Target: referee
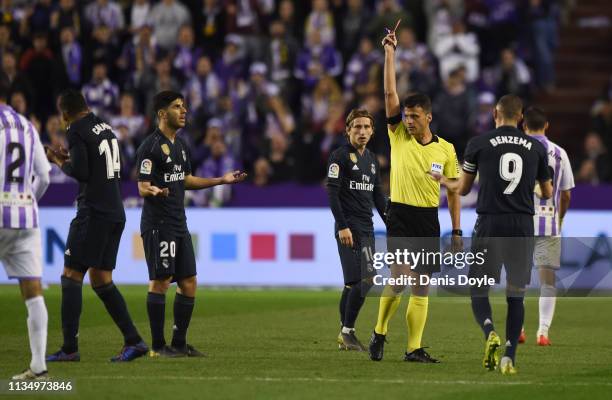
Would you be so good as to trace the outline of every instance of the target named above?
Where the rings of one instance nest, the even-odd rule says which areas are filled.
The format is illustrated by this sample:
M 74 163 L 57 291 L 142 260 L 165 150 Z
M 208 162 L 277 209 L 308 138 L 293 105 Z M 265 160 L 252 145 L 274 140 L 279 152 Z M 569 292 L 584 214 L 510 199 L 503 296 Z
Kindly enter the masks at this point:
M 440 173 L 450 180 L 459 178 L 458 160 L 453 145 L 431 132 L 429 125 L 432 119 L 431 102 L 427 95 L 416 93 L 408 95 L 401 106 L 396 87 L 395 68 L 395 51 L 397 44 L 395 32 L 391 32 L 381 41 L 385 51 L 384 76 L 385 105 L 391 149 L 391 201 L 387 217 L 387 244 L 389 252 L 402 251 L 419 252 L 423 250 L 436 253 L 440 251 L 439 245 L 440 229 L 438 218 L 438 210 L 440 194 L 440 184 L 427 176 L 428 172 Z M 392 277 L 409 277 L 411 293 L 406 315 L 406 320 L 409 333 L 405 361 L 432 363 L 440 362 L 428 354 L 420 344 L 427 317 L 428 307 L 428 285 L 420 285 L 420 276 L 439 272 L 440 266 L 433 263 L 420 265 L 392 264 L 391 269 Z M 404 286 L 394 285 L 385 287 L 380 300 L 378 319 L 369 347 L 370 358 L 375 361 L 381 361 L 389 321 L 399 305 Z M 459 194 L 448 192 L 448 202 L 452 222 L 453 248 L 461 247 L 460 210 Z

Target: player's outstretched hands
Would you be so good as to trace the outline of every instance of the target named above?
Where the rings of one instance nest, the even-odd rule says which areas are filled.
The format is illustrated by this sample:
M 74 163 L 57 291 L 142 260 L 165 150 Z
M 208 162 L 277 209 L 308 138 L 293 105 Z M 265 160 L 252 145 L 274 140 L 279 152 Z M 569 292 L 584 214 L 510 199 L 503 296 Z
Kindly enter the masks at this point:
M 69 160 L 69 153 L 64 148 L 60 146 L 58 150 L 50 146 L 45 146 L 45 150 L 47 158 L 49 161 L 61 167 L 63 163 Z
M 350 228 L 346 228 L 338 231 L 339 239 L 342 245 L 350 247 L 353 247 L 354 244 L 352 234 Z
M 149 195 L 153 196 L 164 197 L 168 197 L 169 193 L 169 189 L 167 188 L 163 188 L 163 189 L 156 186 L 151 185 L 146 188 L 146 189 Z
M 242 182 L 248 176 L 245 172 L 237 170 L 223 174 L 222 179 L 223 184 L 232 184 Z

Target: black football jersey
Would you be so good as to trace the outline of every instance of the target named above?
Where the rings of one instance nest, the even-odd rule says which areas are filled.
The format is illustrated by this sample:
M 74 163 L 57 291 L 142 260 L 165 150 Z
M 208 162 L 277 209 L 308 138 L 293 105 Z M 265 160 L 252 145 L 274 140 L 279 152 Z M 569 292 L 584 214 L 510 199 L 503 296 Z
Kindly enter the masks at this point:
M 77 198 L 78 210 L 78 215 L 94 215 L 110 221 L 117 222 L 125 221 L 125 214 L 121 194 L 120 170 L 121 168 L 120 153 L 118 141 L 110 125 L 91 112 L 68 127 L 67 134 L 70 156 L 70 161 L 64 164 L 62 168 L 67 174 L 74 177 L 79 183 L 79 193 Z
M 191 166 L 190 155 L 188 147 L 182 138 L 176 135 L 174 144 L 157 129 L 144 140 L 137 152 L 137 165 L 139 169 L 138 181 L 149 181 L 154 186 L 169 189 L 169 197 L 153 196 L 145 197 L 141 220 L 141 233 L 147 232 L 152 229 L 160 229 L 179 234 L 186 233 L 187 229 L 184 203 L 185 187 L 185 177 L 191 174 Z
M 385 198 L 380 186 L 378 162 L 374 153 L 366 149 L 362 155 L 351 145 L 347 144 L 332 152 L 329 158 L 328 164 L 327 185 L 331 207 L 336 221 L 335 231 L 337 231 L 348 227 L 361 232 L 373 232 L 372 211 L 373 207 L 377 208 L 382 217 L 385 205 Z
M 525 134 L 517 128 L 509 126 L 502 126 L 483 135 L 471 139 L 467 146 L 464 156 L 463 170 L 468 173 L 474 174 L 478 173 L 480 186 L 477 204 L 477 214 L 534 214 L 533 194 L 536 181 L 545 181 L 550 179 L 546 150 L 540 142 Z

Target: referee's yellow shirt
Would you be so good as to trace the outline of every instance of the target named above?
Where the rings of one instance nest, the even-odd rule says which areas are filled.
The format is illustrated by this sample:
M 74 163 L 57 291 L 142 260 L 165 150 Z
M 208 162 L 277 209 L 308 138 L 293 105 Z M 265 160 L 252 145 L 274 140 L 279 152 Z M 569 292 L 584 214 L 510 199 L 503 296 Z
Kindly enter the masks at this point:
M 403 122 L 400 122 L 394 131 L 388 130 L 391 147 L 391 170 L 390 183 L 391 201 L 417 207 L 438 207 L 440 198 L 440 184 L 427 175 L 428 171 L 440 173 L 450 179 L 459 178 L 459 166 L 457 156 L 453 145 L 434 134 L 432 141 L 425 145 L 421 145 L 413 136 L 409 134 Z

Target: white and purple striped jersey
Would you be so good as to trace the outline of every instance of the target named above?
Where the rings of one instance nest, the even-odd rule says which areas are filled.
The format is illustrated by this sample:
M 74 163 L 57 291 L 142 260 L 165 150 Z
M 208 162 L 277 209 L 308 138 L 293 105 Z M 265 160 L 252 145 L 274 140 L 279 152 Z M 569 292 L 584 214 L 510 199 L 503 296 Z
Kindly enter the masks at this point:
M 23 116 L 14 111 L 11 107 L 0 103 L 0 228 L 9 229 L 29 229 L 38 227 L 38 211 L 37 202 L 44 193 L 49 184 L 49 172 L 51 168 L 42 145 L 36 128 Z
M 553 196 L 549 199 L 543 199 L 534 194 L 534 232 L 535 236 L 556 236 L 560 235 L 559 222 L 559 201 L 561 191 L 569 190 L 575 187 L 573 174 L 569 159 L 564 149 L 551 141 L 544 135 L 533 135 L 532 137 L 541 142 L 545 147 L 548 157 L 548 164 L 553 186 Z

